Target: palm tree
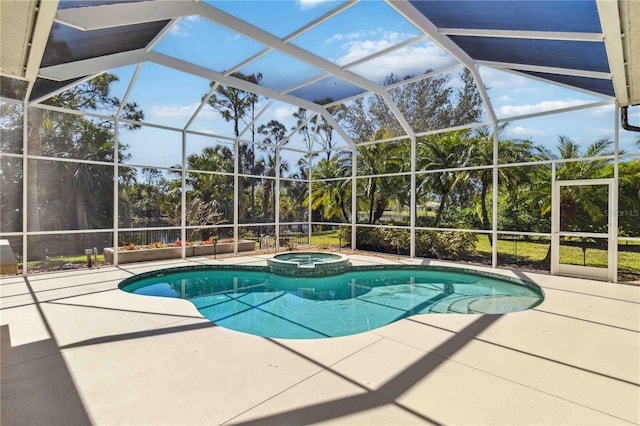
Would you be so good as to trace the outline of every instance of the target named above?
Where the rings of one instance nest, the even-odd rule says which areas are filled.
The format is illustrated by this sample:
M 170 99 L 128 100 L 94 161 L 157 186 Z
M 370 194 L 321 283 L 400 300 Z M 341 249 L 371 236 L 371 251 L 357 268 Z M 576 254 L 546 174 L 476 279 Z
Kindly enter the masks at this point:
M 465 181 L 469 175 L 467 171 L 448 171 L 443 169 L 459 168 L 468 166 L 470 162 L 469 131 L 463 130 L 434 135 L 430 135 L 420 139 L 417 143 L 417 162 L 416 166 L 418 170 L 444 170 L 426 174 L 424 180 L 417 186 L 417 192 L 423 198 L 427 198 L 428 194 L 434 194 L 438 197 L 439 202 L 433 227 L 438 227 L 441 223 L 443 213 L 448 205 L 450 196 L 459 184 Z
M 230 172 L 233 168 L 234 155 L 231 149 L 222 145 L 204 147 L 201 154 L 192 154 L 187 157 L 187 168 L 191 170 L 204 171 Z
M 263 186 L 263 211 L 264 217 L 268 217 L 269 212 L 275 212 L 276 196 L 274 189 L 275 179 L 265 178 Z M 266 159 L 260 160 L 264 166 L 265 174 L 268 176 L 272 176 L 276 174 L 276 156 L 273 154 L 268 154 Z M 289 163 L 285 160 L 280 159 L 279 176 L 282 177 L 285 172 L 289 170 Z
M 367 210 L 367 223 L 372 224 L 377 222 L 382 216 L 389 203 L 403 190 L 403 178 L 398 176 L 389 177 L 379 176 L 385 174 L 402 172 L 408 165 L 406 161 L 408 149 L 407 143 L 386 142 L 363 146 L 358 149 L 357 167 L 359 175 L 367 176 L 363 179 L 359 179 L 359 191 L 363 192 L 362 197 L 359 197 L 359 204 Z M 381 129 L 376 133 L 375 140 L 386 138 L 385 130 Z
M 310 167 L 310 155 L 306 155 L 298 160 L 296 166 L 297 170 L 291 174 L 292 180 L 280 180 L 280 216 L 281 220 L 285 219 L 298 221 L 307 218 L 308 206 L 308 183 Z
M 640 235 L 640 158 L 634 159 L 636 160 L 620 162 L 619 167 L 619 220 L 618 224 L 621 235 L 636 237 Z M 640 149 L 640 139 L 636 143 Z
M 502 139 L 500 136 L 509 123 L 505 123 L 498 128 L 498 154 L 500 163 L 511 163 L 528 161 L 532 158 L 530 140 Z M 470 164 L 480 166 L 493 164 L 493 145 L 494 136 L 489 127 L 481 127 L 474 132 L 469 147 Z M 479 181 L 480 190 L 481 225 L 484 230 L 491 230 L 491 222 L 488 215 L 487 198 L 493 182 L 493 168 L 484 168 L 473 172 L 473 176 Z M 513 188 L 512 184 L 518 182 L 518 177 L 521 173 L 519 167 L 503 167 L 498 169 L 499 179 L 507 187 Z M 491 244 L 492 242 L 491 236 L 487 235 Z
M 272 120 L 258 127 L 258 132 L 263 138 L 262 143 L 270 146 L 277 147 L 286 144 L 286 127 L 280 122 L 276 120 Z M 289 168 L 289 164 L 285 161 L 281 161 L 279 170 L 276 170 L 276 149 L 264 146 L 259 146 L 260 151 L 267 151 L 267 158 L 260 160 L 261 167 L 267 176 L 277 176 L 281 177 Z M 273 189 L 275 180 L 271 179 L 263 179 L 264 186 L 263 199 L 263 213 L 266 218 L 271 207 L 275 212 L 275 193 Z
M 259 95 L 229 86 L 219 85 L 212 96 L 206 101 L 214 110 L 218 111 L 224 120 L 228 122 L 233 122 L 234 137 L 238 138 L 240 134 L 240 123 L 248 124 L 253 123 L 255 116 L 255 107 L 259 100 Z M 255 166 L 256 162 L 255 153 L 255 144 L 240 143 L 238 155 L 239 167 L 239 173 L 256 174 Z M 236 71 L 232 76 L 259 85 L 262 79 L 262 74 L 245 75 Z M 251 190 L 251 211 L 255 211 L 255 184 L 252 179 L 250 182 Z M 255 130 L 252 124 L 252 142 L 254 142 L 255 134 Z M 213 87 L 216 83 L 212 81 L 209 86 Z
M 312 194 L 311 205 L 313 210 L 321 213 L 322 217 L 328 220 L 334 220 L 346 222 L 350 220 L 351 181 L 347 179 L 351 174 L 351 154 L 344 151 L 342 151 L 333 157 L 321 159 L 313 171 L 314 184 L 316 189 Z M 309 200 L 306 203 L 308 206 Z
M 188 204 L 197 199 L 204 203 L 211 203 L 223 216 L 233 210 L 233 180 L 231 176 L 208 173 L 196 173 L 188 172 L 185 179 L 188 188 L 187 199 Z M 227 146 L 217 145 L 204 148 L 201 154 L 191 154 L 186 159 L 187 169 L 199 171 L 212 171 L 223 172 L 232 170 L 234 160 L 233 153 Z M 168 212 L 180 206 L 180 180 L 175 180 L 170 191 L 171 195 L 167 196 L 163 211 Z M 175 220 L 179 221 L 179 215 L 173 214 Z
M 607 165 L 612 162 L 610 158 L 600 159 L 596 157 L 609 157 L 613 155 L 612 147 L 613 142 L 605 137 L 595 141 L 582 153 L 580 146 L 565 136 L 559 136 L 557 147 L 557 154 L 543 148 L 538 148 L 542 159 L 549 160 L 563 160 L 585 158 L 597 158 L 592 160 L 564 162 L 558 164 L 556 170 L 557 180 L 569 180 L 592 179 L 605 177 L 608 169 Z M 606 202 L 606 194 L 598 187 L 568 187 L 563 189 L 560 198 L 561 226 L 596 231 L 606 212 L 601 208 Z

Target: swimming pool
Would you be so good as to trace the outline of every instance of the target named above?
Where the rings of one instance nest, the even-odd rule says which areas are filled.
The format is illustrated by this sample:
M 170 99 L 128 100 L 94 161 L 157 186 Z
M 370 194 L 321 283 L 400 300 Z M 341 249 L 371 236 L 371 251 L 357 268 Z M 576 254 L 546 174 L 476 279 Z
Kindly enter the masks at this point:
M 217 265 L 174 268 L 137 275 L 124 280 L 119 286 L 123 291 L 142 295 L 189 299 L 203 316 L 222 327 L 265 337 L 305 339 L 343 336 L 375 329 L 413 315 L 435 313 L 445 314 L 449 313 L 461 314 L 476 313 L 495 314 L 519 311 L 532 308 L 543 301 L 543 292 L 537 285 L 526 281 L 502 277 L 495 274 L 472 272 L 455 268 L 416 266 L 380 266 L 350 267 L 349 271 L 335 276 L 306 278 L 283 276 L 270 273 L 267 267 Z

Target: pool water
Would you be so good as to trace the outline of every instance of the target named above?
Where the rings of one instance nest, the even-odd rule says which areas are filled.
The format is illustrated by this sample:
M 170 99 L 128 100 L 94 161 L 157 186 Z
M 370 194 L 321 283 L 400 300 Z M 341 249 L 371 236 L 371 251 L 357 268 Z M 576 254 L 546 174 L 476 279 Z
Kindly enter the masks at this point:
M 274 257 L 278 260 L 295 263 L 299 265 L 303 265 L 307 266 L 322 262 L 335 261 L 340 259 L 340 256 L 327 253 L 321 253 L 310 252 L 306 253 L 293 253 L 279 254 Z
M 538 305 L 543 299 L 542 292 L 535 284 L 513 282 L 489 276 L 439 270 L 411 269 L 355 270 L 331 277 L 298 278 L 275 275 L 263 268 L 223 269 L 201 269 L 178 268 L 129 278 L 119 285 L 122 290 L 136 294 L 187 299 L 209 320 L 223 327 L 264 337 L 306 339 L 344 336 L 375 329 L 413 315 L 434 313 L 447 314 L 487 313 L 494 314 L 525 310 Z
M 297 252 L 276 254 L 272 257 L 267 259 L 267 266 L 269 271 L 275 274 L 301 278 L 322 277 L 333 275 L 341 274 L 350 269 L 350 262 L 347 256 L 340 254 L 308 251 L 306 252 Z

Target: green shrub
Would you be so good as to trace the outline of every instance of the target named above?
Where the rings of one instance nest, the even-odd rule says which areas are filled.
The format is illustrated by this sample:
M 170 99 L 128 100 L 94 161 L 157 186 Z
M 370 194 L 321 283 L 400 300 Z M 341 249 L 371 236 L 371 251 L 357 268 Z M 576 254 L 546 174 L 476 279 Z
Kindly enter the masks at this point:
M 451 231 L 418 231 L 416 233 L 416 256 L 421 257 L 455 260 L 459 259 L 474 251 L 478 239 L 476 234 L 467 232 Z M 409 255 L 410 251 L 410 231 L 406 229 L 362 227 L 358 227 L 356 232 L 357 242 L 357 249 L 385 253 Z M 340 228 L 343 244 L 350 244 L 351 236 L 350 228 Z
M 351 227 L 343 226 L 338 228 L 338 233 L 339 239 L 342 243 L 343 246 L 350 246 L 351 244 Z
M 394 254 L 399 253 L 403 255 L 408 255 L 410 250 L 410 233 L 408 229 L 380 228 L 358 227 L 356 232 L 357 244 L 358 249 Z
M 451 231 L 416 231 L 416 255 L 420 257 L 425 257 L 455 260 L 460 258 L 465 254 L 471 252 L 475 247 L 477 240 L 477 235 L 472 233 Z

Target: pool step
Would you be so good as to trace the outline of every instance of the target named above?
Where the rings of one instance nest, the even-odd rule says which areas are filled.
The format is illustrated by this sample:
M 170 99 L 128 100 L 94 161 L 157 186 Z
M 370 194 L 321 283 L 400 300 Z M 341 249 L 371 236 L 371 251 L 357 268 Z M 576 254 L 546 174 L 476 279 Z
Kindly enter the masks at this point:
M 477 313 L 470 309 L 469 305 L 480 298 L 477 296 L 459 296 L 454 298 L 447 298 L 433 305 L 429 310 L 430 313 L 461 313 L 465 314 L 472 313 Z
M 454 302 L 450 304 L 449 308 L 448 313 L 465 313 L 463 314 L 474 313 L 469 309 L 469 305 L 478 299 L 478 296 L 469 296 L 465 297 L 462 297 L 455 300 Z
M 430 313 L 447 313 L 451 312 L 450 309 L 451 305 L 452 305 L 458 301 L 465 296 L 459 296 L 457 297 L 448 297 L 442 300 L 435 303 L 429 310 Z

